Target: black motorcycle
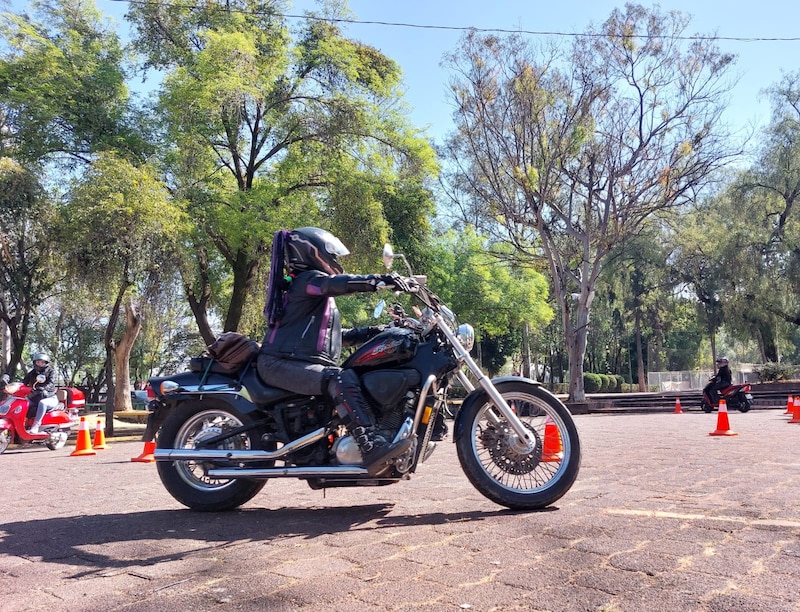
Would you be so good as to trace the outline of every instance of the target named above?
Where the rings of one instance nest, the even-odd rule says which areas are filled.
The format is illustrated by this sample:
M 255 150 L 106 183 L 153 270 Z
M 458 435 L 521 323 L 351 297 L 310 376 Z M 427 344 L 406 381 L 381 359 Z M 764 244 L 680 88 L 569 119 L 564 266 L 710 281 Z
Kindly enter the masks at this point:
M 472 326 L 457 323 L 455 316 L 425 284 L 425 277 L 413 277 L 419 283 L 412 315 L 395 305 L 392 325 L 356 350 L 342 365 L 356 370 L 381 430 L 397 431 L 395 441 L 410 437 L 413 445 L 376 475 L 367 473 L 358 446 L 341 422 L 331 399 L 323 395 L 307 397 L 263 384 L 252 363 L 232 375 L 214 371 L 214 367 L 149 380 L 157 399 L 152 402 L 151 430 L 160 429 L 154 454 L 160 479 L 171 495 L 187 507 L 207 512 L 234 509 L 254 497 L 270 478 L 300 478 L 312 488 L 391 485 L 407 478 L 427 459 L 435 444 L 430 441 L 438 413 L 446 406 L 449 388 L 456 378 L 469 392 L 455 418 L 453 438 L 462 469 L 475 488 L 495 503 L 514 509 L 539 509 L 554 503 L 570 489 L 579 474 L 580 442 L 572 416 L 564 404 L 536 382 L 516 376 L 489 380 L 469 354 L 475 340 Z M 387 244 L 383 260 L 389 268 L 395 256 Z

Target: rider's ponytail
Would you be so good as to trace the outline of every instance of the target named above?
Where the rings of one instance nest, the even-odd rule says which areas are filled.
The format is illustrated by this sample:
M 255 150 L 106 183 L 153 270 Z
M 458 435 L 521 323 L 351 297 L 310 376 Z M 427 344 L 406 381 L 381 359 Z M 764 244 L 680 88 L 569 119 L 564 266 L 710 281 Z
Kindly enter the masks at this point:
M 284 261 L 285 245 L 289 232 L 285 230 L 280 230 L 274 233 L 272 249 L 270 272 L 267 290 L 267 298 L 264 313 L 268 326 L 273 327 L 283 314 L 285 304 L 284 295 L 289 286 L 290 280 L 284 276 Z

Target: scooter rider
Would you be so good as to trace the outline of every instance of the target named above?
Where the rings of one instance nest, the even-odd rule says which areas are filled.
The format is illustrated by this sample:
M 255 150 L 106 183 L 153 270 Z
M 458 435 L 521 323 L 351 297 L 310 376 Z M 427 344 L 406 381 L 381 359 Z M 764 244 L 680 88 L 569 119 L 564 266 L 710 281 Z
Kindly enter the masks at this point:
M 731 385 L 732 383 L 732 374 L 729 365 L 729 360 L 724 357 L 716 359 L 716 364 L 718 368 L 717 373 L 710 379 L 710 383 L 707 388 L 709 397 L 713 406 L 717 404 L 720 396 L 719 391 Z
M 274 236 L 267 302 L 264 313 L 269 325 L 257 361 L 258 374 L 267 384 L 305 395 L 328 394 L 337 404 L 337 412 L 358 445 L 365 465 L 371 474 L 376 474 L 392 459 L 402 454 L 411 446 L 411 440 L 405 439 L 392 444 L 391 440 L 397 432 L 383 432 L 376 429 L 372 410 L 363 397 L 358 377 L 354 371 L 338 368 L 342 345 L 360 344 L 377 334 L 381 328 L 364 328 L 342 331 L 340 315 L 334 297 L 359 292 L 374 292 L 381 283 L 396 290 L 410 291 L 414 282 L 396 274 L 378 275 L 347 275 L 337 259 L 350 253 L 340 240 L 328 231 L 313 227 L 304 227 L 289 231 L 278 231 Z
M 44 353 L 35 353 L 33 357 L 34 367 L 27 373 L 22 382 L 33 390 L 28 396 L 29 403 L 38 405 L 33 424 L 29 430 L 30 434 L 38 434 L 43 419 L 48 409 L 53 409 L 59 404 L 56 395 L 55 373 L 50 364 L 50 360 L 48 355 Z

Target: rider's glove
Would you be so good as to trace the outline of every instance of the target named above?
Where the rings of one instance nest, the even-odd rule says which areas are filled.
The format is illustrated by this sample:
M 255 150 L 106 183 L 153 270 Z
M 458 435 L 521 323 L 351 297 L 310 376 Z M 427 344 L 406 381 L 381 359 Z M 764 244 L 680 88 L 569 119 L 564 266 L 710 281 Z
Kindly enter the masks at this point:
M 413 291 L 417 284 L 412 278 L 405 278 L 396 273 L 392 273 L 387 275 L 383 275 L 380 280 L 388 286 L 393 286 L 396 291 L 409 292 Z

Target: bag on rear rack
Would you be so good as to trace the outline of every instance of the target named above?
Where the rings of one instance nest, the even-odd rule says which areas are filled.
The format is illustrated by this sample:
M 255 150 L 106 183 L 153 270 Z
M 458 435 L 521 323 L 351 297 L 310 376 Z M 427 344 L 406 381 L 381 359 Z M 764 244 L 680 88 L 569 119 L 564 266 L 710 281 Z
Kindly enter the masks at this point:
M 206 355 L 190 359 L 190 370 L 197 372 L 214 372 L 226 374 L 233 374 L 248 366 L 257 355 L 260 348 L 259 343 L 235 332 L 224 332 L 208 347 Z

